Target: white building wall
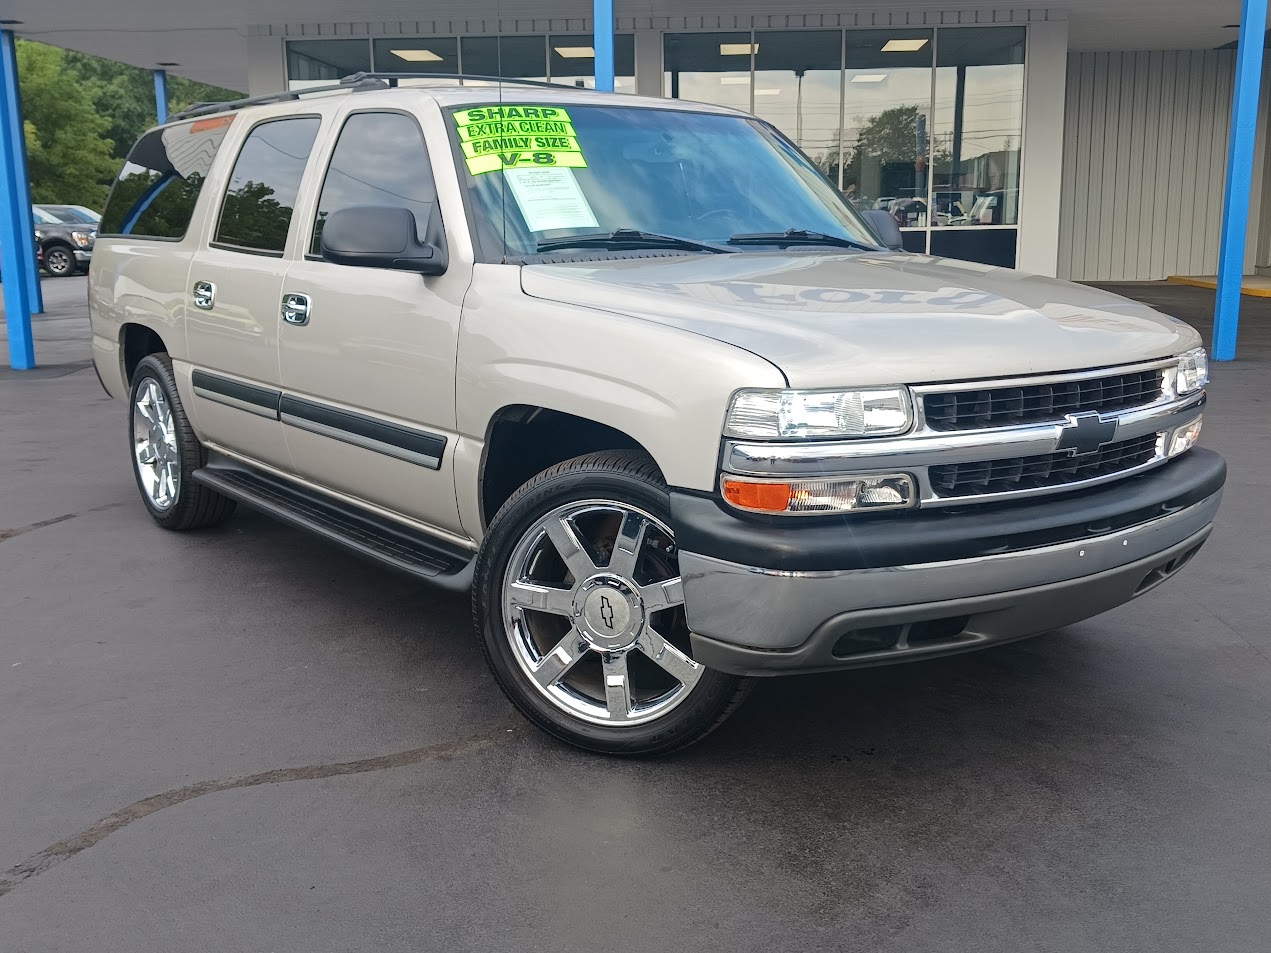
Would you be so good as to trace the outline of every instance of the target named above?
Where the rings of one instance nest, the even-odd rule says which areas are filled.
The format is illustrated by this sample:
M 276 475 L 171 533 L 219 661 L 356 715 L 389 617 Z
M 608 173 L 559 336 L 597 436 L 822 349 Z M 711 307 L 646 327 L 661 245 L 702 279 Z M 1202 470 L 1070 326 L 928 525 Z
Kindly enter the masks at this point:
M 1020 226 L 1017 267 L 1023 270 L 1048 276 L 1057 275 L 1064 153 L 1063 145 L 1068 44 L 1068 22 L 1061 20 L 1030 23 L 1026 53 L 1026 72 L 1020 184 L 1019 222 Z
M 1071 54 L 1068 67 L 1059 243 L 1059 276 L 1076 280 L 1158 280 L 1173 275 L 1208 275 L 1216 273 L 1235 56 L 1231 49 Z
M 247 36 L 248 68 L 247 72 L 248 84 L 247 94 L 253 96 L 262 95 L 285 89 L 287 84 L 283 37 L 263 33 L 253 33 Z

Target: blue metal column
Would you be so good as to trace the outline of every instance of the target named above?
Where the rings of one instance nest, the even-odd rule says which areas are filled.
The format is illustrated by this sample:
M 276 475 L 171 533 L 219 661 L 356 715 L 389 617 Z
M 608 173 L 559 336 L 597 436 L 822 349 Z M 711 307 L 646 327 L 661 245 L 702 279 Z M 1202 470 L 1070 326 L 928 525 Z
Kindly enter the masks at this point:
M 3 291 L 9 348 L 10 366 L 15 369 L 29 369 L 35 366 L 31 315 L 41 310 L 39 283 L 34 251 L 34 230 L 26 165 L 25 144 L 18 77 L 15 37 L 12 31 L 0 29 L 0 206 L 0 265 L 3 269 Z
M 168 99 L 166 70 L 161 69 L 154 69 L 153 74 L 158 124 L 162 125 L 168 121 Z
M 26 147 L 20 84 L 15 80 L 13 87 L 17 107 L 9 114 L 14 130 L 14 135 L 20 146 L 20 150 L 16 153 L 18 176 L 18 181 L 22 184 L 26 198 L 20 212 L 25 216 L 27 232 L 34 235 L 34 220 L 32 215 Z M 43 313 L 42 291 L 38 266 L 32 257 L 32 268 L 28 275 L 29 294 L 32 314 Z M 16 55 L 14 73 L 16 78 Z
M 1212 352 L 1215 360 L 1228 361 L 1235 359 L 1249 207 L 1249 198 L 1252 181 L 1267 15 L 1267 0 L 1243 0 L 1238 47 L 1220 249 L 1218 283 Z
M 614 0 L 593 0 L 593 45 L 595 52 L 595 89 L 613 92 L 615 83 L 614 38 Z

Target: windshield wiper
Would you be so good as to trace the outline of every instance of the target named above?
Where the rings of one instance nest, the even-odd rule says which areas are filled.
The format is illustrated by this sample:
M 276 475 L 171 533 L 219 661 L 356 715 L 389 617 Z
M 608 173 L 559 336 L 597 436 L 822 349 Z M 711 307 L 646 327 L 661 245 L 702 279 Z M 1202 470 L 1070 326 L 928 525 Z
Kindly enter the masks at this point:
M 609 233 L 577 235 L 543 240 L 538 243 L 537 249 L 539 253 L 570 248 L 604 248 L 625 247 L 672 248 L 719 253 L 731 253 L 736 250 L 725 245 L 627 228 L 619 228 Z
M 729 245 L 772 245 L 783 247 L 794 245 L 824 245 L 853 248 L 858 250 L 877 251 L 877 247 L 860 241 L 804 229 L 791 228 L 785 232 L 735 234 L 728 239 Z

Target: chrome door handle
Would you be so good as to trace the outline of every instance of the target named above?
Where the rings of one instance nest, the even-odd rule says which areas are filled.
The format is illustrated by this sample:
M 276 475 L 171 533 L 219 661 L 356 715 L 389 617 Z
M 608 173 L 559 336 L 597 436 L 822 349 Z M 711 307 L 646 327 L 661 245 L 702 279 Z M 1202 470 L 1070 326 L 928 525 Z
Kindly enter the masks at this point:
M 283 296 L 281 312 L 283 320 L 292 325 L 306 325 L 309 320 L 311 309 L 311 299 L 307 294 L 289 293 Z
M 204 310 L 212 310 L 215 304 L 216 288 L 214 283 L 207 281 L 196 281 L 193 286 L 192 292 L 194 305 L 198 308 Z

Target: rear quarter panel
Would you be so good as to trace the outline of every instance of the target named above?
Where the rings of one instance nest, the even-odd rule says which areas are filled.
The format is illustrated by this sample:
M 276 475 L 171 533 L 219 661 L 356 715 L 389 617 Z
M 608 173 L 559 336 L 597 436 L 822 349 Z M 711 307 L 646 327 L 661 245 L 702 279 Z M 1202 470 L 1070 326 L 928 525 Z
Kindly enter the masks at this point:
M 170 355 L 177 360 L 186 359 L 187 353 L 183 320 L 186 295 L 185 286 L 193 251 L 193 242 L 188 237 L 182 242 L 112 238 L 99 239 L 94 250 L 94 262 L 89 274 L 89 307 L 94 361 L 108 392 L 115 397 L 124 397 L 128 389 L 121 347 L 122 330 L 125 324 L 134 323 L 151 328 L 163 341 Z

